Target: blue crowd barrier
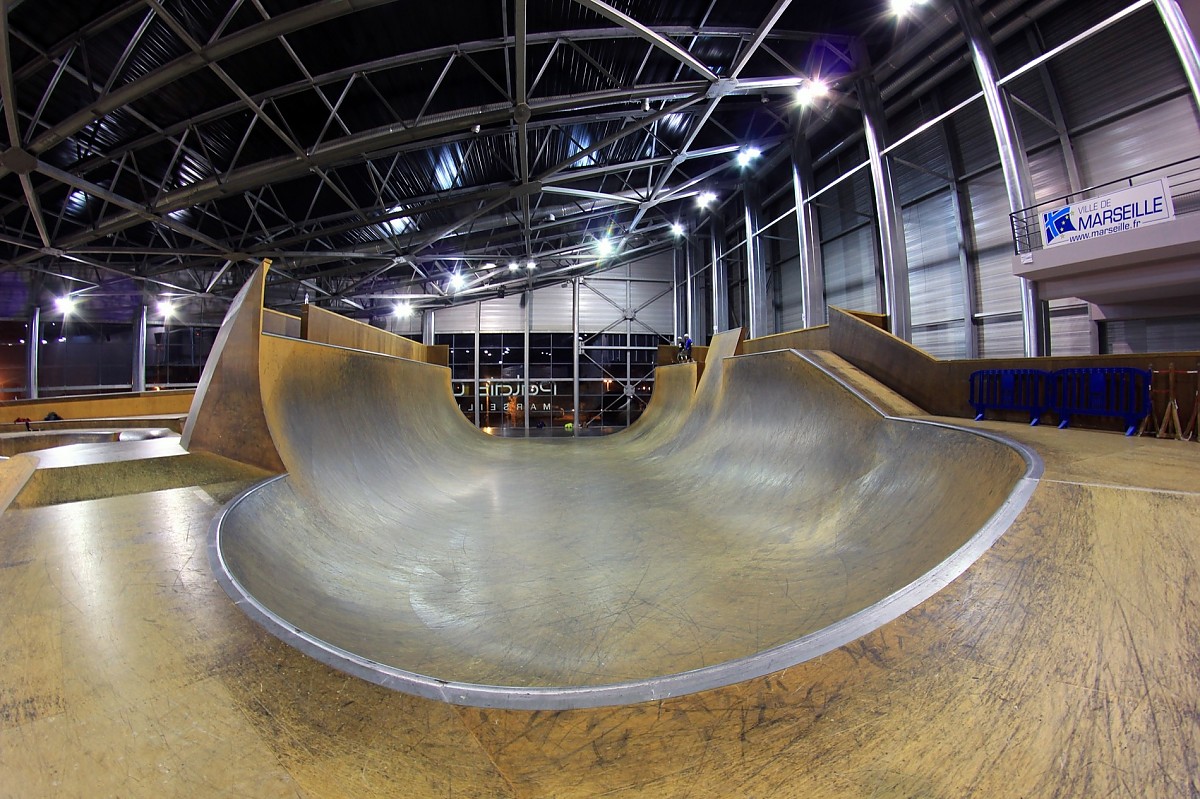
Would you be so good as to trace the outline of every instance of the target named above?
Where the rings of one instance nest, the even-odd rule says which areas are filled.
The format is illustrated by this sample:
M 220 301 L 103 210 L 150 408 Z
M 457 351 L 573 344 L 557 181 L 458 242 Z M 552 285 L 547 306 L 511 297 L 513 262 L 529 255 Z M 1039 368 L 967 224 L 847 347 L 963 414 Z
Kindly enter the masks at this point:
M 1052 406 L 1060 418 L 1059 429 L 1068 427 L 1072 416 L 1077 414 L 1119 417 L 1124 420 L 1127 436 L 1133 436 L 1142 420 L 1151 413 L 1151 372 L 1127 367 L 1083 368 L 1059 370 L 1053 374 Z
M 970 403 L 976 411 L 976 421 L 983 419 L 987 410 L 1001 410 L 1029 412 L 1031 425 L 1037 425 L 1048 406 L 1048 395 L 1051 373 L 1033 369 L 994 369 L 974 371 L 970 377 Z

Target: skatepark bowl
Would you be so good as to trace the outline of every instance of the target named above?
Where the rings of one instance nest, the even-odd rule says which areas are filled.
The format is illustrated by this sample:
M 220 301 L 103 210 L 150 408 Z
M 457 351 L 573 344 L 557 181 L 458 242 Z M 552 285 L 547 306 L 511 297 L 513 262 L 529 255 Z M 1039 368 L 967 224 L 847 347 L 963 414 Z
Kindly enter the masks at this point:
M 522 709 L 562 709 L 643 702 L 740 682 L 816 657 L 865 634 L 916 606 L 959 575 L 1000 536 L 1031 494 L 1041 470 L 1037 455 L 991 436 L 938 424 L 887 417 L 802 354 L 792 350 L 733 357 L 739 337 L 720 334 L 698 384 L 694 363 L 659 368 L 655 397 L 641 420 L 627 431 L 605 438 L 497 439 L 474 428 L 455 407 L 446 368 L 263 334 L 261 373 L 264 416 L 288 474 L 258 484 L 229 504 L 213 523 L 209 553 L 221 583 L 245 612 L 283 640 L 330 665 L 385 686 L 457 704 Z

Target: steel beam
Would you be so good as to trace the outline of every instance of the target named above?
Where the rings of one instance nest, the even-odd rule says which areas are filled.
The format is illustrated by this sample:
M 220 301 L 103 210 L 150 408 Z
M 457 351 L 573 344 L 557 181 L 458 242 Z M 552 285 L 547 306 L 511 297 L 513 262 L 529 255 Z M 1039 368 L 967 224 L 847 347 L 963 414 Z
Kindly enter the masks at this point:
M 574 0 L 579 4 L 597 13 L 624 28 L 633 32 L 639 37 L 687 66 L 710 82 L 717 82 L 718 76 L 689 52 L 672 41 L 605 2 L 598 0 Z
M 767 278 L 760 232 L 761 225 L 761 204 L 757 186 L 752 178 L 747 178 L 743 184 L 743 215 L 745 234 L 746 275 L 748 288 L 748 338 L 759 338 L 775 331 L 771 322 L 773 314 L 769 314 L 769 298 L 767 292 Z
M 873 187 L 880 244 L 883 311 L 888 315 L 891 334 L 907 341 L 911 341 L 911 317 L 907 258 L 902 219 L 893 181 L 890 160 L 883 152 L 886 142 L 886 119 L 879 90 L 871 79 L 864 77 L 857 84 L 859 101 L 862 112 Z
M 807 201 L 815 191 L 815 182 L 811 152 L 807 139 L 798 130 L 791 143 L 791 154 L 793 193 L 796 205 L 795 218 L 797 226 L 797 237 L 801 286 L 802 327 L 814 327 L 827 323 L 827 308 L 825 300 L 824 274 L 818 217 L 815 206 Z
M 1200 49 L 1197 44 L 1197 37 L 1200 33 L 1200 3 L 1195 0 L 1154 0 L 1155 5 L 1167 29 L 1192 91 L 1193 98 L 1200 108 Z
M 977 8 L 971 0 L 951 0 L 964 35 L 981 87 L 996 141 L 1011 212 L 1016 212 L 1033 204 L 1034 194 L 1026 153 L 1021 135 L 1013 114 L 1007 91 L 999 85 L 994 47 Z M 1021 284 L 1021 306 L 1026 356 L 1035 357 L 1049 354 L 1048 306 L 1040 300 L 1035 282 L 1019 277 Z

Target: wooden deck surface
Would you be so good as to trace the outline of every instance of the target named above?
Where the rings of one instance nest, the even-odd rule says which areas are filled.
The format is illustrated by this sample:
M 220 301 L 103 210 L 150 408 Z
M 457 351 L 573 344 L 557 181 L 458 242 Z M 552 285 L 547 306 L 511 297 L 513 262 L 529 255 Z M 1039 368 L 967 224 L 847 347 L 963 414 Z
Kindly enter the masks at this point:
M 1200 445 L 986 422 L 982 424 L 1036 447 L 1045 460 L 1045 476 L 1013 528 L 965 574 L 930 600 L 873 633 L 816 660 L 737 686 L 632 707 L 549 712 L 460 709 L 395 693 L 338 673 L 281 644 L 243 616 L 214 582 L 203 551 L 209 519 L 241 483 L 222 483 L 6 512 L 0 523 L 0 796 L 505 797 L 1180 797 L 1200 792 L 1200 620 L 1195 589 L 1200 577 Z

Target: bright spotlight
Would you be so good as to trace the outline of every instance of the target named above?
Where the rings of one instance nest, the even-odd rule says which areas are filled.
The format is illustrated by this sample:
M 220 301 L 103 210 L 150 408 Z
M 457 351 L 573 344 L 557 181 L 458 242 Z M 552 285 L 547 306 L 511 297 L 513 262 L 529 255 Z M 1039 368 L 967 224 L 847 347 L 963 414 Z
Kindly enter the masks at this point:
M 891 0 L 891 11 L 898 17 L 904 17 L 912 13 L 915 8 L 924 4 L 925 0 Z
M 596 246 L 598 253 L 601 257 L 606 257 L 612 254 L 614 250 L 614 245 L 610 237 L 605 237 L 597 240 Z
M 536 262 L 531 260 L 527 262 L 526 266 L 528 270 L 534 270 L 536 267 Z
M 69 296 L 55 298 L 55 305 L 57 310 L 61 312 L 64 316 L 74 312 L 77 304 L 75 300 Z
M 813 79 L 805 82 L 801 87 L 797 89 L 796 96 L 797 102 L 802 106 L 806 107 L 813 104 L 816 100 L 821 99 L 827 96 L 829 92 L 829 87 L 828 83 L 820 79 Z
M 520 269 L 520 265 L 514 261 L 515 262 L 510 262 L 509 266 L 509 270 L 515 272 Z
M 673 222 L 670 229 L 672 234 L 676 237 L 681 237 L 685 234 L 685 229 L 683 225 L 678 222 Z
M 737 162 L 740 167 L 747 167 L 754 161 L 761 156 L 761 152 L 758 148 L 752 147 L 748 147 L 741 150 L 737 156 Z
M 393 311 L 394 315 L 399 318 L 407 318 L 411 316 L 413 312 L 412 306 L 407 303 L 400 303 L 395 305 Z
M 158 314 L 164 318 L 171 317 L 175 311 L 174 303 L 169 299 L 158 300 L 157 307 Z
M 449 283 L 450 287 L 455 290 L 462 288 L 465 284 L 465 279 L 460 273 L 454 273 L 450 278 Z
M 698 195 L 696 199 L 697 206 L 701 208 L 707 208 L 718 199 L 715 193 L 706 191 Z

